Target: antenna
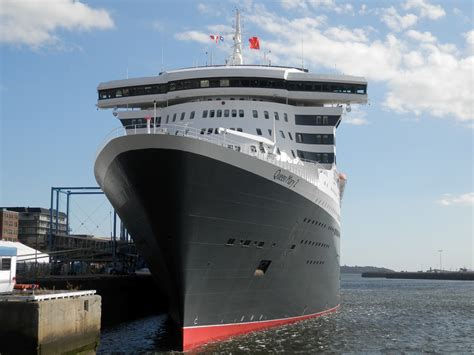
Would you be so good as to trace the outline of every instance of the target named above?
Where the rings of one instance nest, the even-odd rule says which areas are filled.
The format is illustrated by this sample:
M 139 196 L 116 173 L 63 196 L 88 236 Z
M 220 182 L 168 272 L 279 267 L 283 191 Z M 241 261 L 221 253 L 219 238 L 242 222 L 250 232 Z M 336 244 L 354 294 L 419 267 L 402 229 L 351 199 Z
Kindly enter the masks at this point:
M 242 65 L 243 63 L 242 50 L 241 29 L 240 16 L 240 12 L 237 8 L 236 11 L 236 17 L 234 38 L 233 53 L 230 62 L 231 65 Z
M 304 70 L 304 41 L 302 37 L 301 42 L 301 63 L 302 61 L 301 69 Z

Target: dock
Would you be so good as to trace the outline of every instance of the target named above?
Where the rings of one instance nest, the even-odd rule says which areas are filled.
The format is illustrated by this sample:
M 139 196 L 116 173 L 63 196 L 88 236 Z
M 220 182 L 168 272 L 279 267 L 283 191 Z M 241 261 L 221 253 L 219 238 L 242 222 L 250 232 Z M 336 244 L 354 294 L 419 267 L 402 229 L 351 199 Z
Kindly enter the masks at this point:
M 16 354 L 20 353 L 37 354 L 82 353 L 94 353 L 99 345 L 101 322 L 101 298 L 93 289 L 83 291 L 46 291 L 14 292 L 13 294 L 0 296 L 0 354 Z
M 474 281 L 474 272 L 470 271 L 456 271 L 452 272 L 448 271 L 442 271 L 440 272 L 365 272 L 361 274 L 362 277 L 367 278 L 376 278 L 399 279 L 418 279 L 441 280 L 453 280 L 470 281 Z

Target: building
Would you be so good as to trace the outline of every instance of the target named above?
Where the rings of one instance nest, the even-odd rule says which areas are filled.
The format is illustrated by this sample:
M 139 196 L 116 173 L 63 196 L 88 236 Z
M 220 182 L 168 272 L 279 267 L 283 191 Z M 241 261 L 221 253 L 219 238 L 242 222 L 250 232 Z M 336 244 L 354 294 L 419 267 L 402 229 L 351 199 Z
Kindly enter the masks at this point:
M 19 214 L 20 213 L 1 208 L 0 211 L 0 240 L 15 242 L 19 241 L 18 240 L 18 230 Z
M 50 210 L 48 209 L 37 207 L 8 207 L 7 210 L 17 212 L 18 214 L 18 240 L 22 243 L 33 248 L 43 251 L 48 250 L 48 238 L 51 225 L 51 221 Z M 52 223 L 53 234 L 66 234 L 67 230 L 67 223 L 66 214 L 61 212 L 58 213 L 58 222 L 56 225 L 56 211 L 53 211 L 53 225 Z

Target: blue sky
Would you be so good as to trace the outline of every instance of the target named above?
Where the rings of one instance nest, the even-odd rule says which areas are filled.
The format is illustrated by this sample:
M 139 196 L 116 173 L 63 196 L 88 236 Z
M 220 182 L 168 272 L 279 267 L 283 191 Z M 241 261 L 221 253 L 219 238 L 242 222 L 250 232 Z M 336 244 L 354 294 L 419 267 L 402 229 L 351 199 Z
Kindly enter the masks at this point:
M 370 105 L 353 108 L 337 131 L 338 168 L 349 177 L 343 203 L 342 263 L 350 265 L 377 265 L 406 271 L 439 266 L 439 249 L 443 250 L 443 266 L 447 268 L 473 267 L 473 203 L 474 47 L 473 3 L 466 0 L 434 1 L 422 0 L 388 1 L 287 0 L 277 1 L 118 1 L 26 0 L 20 1 L 0 0 L 0 39 L 1 59 L 0 94 L 1 120 L 0 205 L 48 206 L 50 187 L 62 185 L 96 186 L 92 168 L 96 152 L 105 136 L 119 124 L 109 111 L 96 111 L 96 88 L 99 82 L 129 77 L 156 75 L 159 71 L 206 64 L 212 55 L 214 63 L 222 64 L 230 53 L 233 11 L 237 5 L 242 11 L 244 44 L 250 36 L 259 36 L 262 51 L 243 50 L 246 63 L 262 63 L 264 51 L 274 65 L 300 66 L 302 61 L 311 72 L 364 75 L 369 83 Z M 102 198 L 81 198 L 75 200 L 75 232 L 109 233 L 109 208 Z M 216 45 L 208 38 L 209 34 L 224 35 L 224 42 Z

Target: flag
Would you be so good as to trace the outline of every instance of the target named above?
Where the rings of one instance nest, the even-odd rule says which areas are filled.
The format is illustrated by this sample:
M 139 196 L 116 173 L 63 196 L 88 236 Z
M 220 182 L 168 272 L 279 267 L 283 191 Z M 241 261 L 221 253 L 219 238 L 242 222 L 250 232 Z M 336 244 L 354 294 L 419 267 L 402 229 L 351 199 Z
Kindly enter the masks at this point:
M 220 41 L 224 41 L 224 37 L 222 35 L 214 34 L 210 34 L 209 36 L 211 40 L 215 41 L 217 43 Z
M 259 38 L 257 37 L 251 37 L 250 39 L 249 37 L 250 49 L 255 49 L 259 50 L 260 48 Z

